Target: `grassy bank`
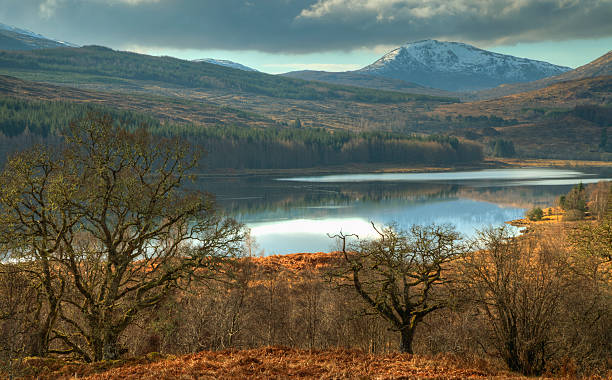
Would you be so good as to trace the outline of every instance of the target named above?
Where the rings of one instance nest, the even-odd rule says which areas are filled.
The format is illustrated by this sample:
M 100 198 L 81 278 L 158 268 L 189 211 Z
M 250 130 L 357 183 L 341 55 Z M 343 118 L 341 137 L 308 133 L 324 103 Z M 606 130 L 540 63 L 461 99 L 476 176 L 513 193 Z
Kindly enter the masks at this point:
M 82 364 L 32 358 L 25 362 L 31 374 L 28 378 L 49 379 L 120 379 L 124 380 L 139 379 L 245 379 L 253 378 L 280 379 L 298 378 L 303 379 L 485 379 L 527 379 L 527 378 L 501 369 L 494 363 L 481 359 L 475 358 L 467 360 L 453 355 L 441 355 L 433 356 L 398 354 L 374 355 L 357 350 L 334 349 L 324 350 L 303 350 L 280 347 L 267 347 L 258 349 L 240 350 L 207 351 L 178 357 L 174 356 L 151 355 L 138 359 L 92 364 Z

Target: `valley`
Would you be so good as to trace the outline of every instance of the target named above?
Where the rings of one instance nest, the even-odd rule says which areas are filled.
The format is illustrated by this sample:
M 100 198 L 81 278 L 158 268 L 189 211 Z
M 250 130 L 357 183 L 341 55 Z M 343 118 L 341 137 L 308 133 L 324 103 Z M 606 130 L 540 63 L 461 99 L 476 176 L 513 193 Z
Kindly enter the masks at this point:
M 573 70 L 567 60 L 558 64 L 491 51 L 521 51 L 536 38 L 541 47 L 578 46 L 556 28 L 543 33 L 526 27 L 525 9 L 547 7 L 527 1 L 506 6 L 500 2 L 359 2 L 327 0 L 298 2 L 94 1 L 61 0 L 36 3 L 27 17 L 52 37 L 0 23 L 0 377 L 13 379 L 338 378 L 448 379 L 609 378 L 612 373 L 612 251 L 612 51 Z M 604 40 L 590 40 L 589 60 L 600 50 Z M 0 8 L 0 16 L 14 13 L 25 3 Z M 573 2 L 556 13 L 574 12 L 584 4 Z M 461 29 L 453 23 L 465 14 L 473 17 Z M 82 46 L 54 39 L 56 35 L 72 37 Z M 106 20 L 103 33 L 95 34 L 97 18 Z M 368 64 L 348 62 L 355 57 L 368 57 Z M 478 23 L 481 12 L 494 28 Z M 357 18 L 356 28 L 343 24 Z M 610 30 L 607 20 L 598 30 Z
M 139 112 L 148 112 L 160 121 L 206 128 L 225 126 L 240 126 L 285 128 L 298 125 L 304 128 L 321 128 L 328 131 L 380 132 L 410 135 L 452 135 L 481 144 L 485 155 L 496 155 L 495 144 L 502 140 L 513 143 L 514 149 L 503 154 L 526 158 L 610 160 L 612 148 L 609 135 L 612 82 L 610 53 L 575 70 L 490 53 L 462 44 L 424 41 L 400 47 L 365 69 L 346 73 L 298 72 L 277 76 L 242 70 L 203 61 L 196 62 L 117 51 L 97 46 L 0 52 L 0 93 L 5 96 L 15 96 L 23 99 L 96 104 Z M 453 92 L 404 81 L 383 70 L 399 70 L 416 59 L 427 63 L 440 79 L 450 75 L 445 81 L 462 81 L 456 75 L 470 71 L 487 76 L 475 65 L 488 64 L 512 65 L 514 76 L 501 86 L 469 92 Z M 532 81 L 519 71 L 538 66 L 541 75 L 562 74 Z M 525 83 L 513 84 L 518 78 Z M 457 59 L 467 60 L 458 64 Z

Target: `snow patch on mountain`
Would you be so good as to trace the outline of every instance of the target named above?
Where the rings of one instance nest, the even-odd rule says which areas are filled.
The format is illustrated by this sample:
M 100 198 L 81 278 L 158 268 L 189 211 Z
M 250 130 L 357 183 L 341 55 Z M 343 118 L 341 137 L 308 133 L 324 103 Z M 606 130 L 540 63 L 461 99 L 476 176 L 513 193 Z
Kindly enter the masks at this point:
M 40 34 L 24 29 L 0 23 L 0 31 L 4 31 L 12 33 L 21 37 L 20 40 L 33 48 L 50 47 L 66 47 L 79 47 L 78 45 L 63 41 L 56 40 L 48 38 Z
M 206 58 L 202 59 L 197 59 L 193 61 L 196 62 L 204 62 L 218 65 L 228 67 L 245 71 L 251 71 L 255 72 L 259 70 L 257 70 L 238 63 L 232 61 L 209 58 Z
M 425 40 L 404 45 L 388 53 L 374 63 L 359 70 L 358 72 L 382 76 L 414 82 L 422 85 L 454 91 L 468 91 L 494 87 L 501 84 L 532 81 L 564 73 L 572 68 L 555 65 L 545 62 L 496 53 L 480 49 L 467 44 L 455 42 L 443 42 L 435 40 Z

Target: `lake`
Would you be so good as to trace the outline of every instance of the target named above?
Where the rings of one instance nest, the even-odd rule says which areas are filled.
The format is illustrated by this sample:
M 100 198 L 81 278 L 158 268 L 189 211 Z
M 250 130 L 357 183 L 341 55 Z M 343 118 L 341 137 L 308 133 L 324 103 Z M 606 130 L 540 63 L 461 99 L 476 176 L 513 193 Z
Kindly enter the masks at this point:
M 371 223 L 378 225 L 395 223 L 402 229 L 414 224 L 449 223 L 465 236 L 472 236 L 476 230 L 489 226 L 499 226 L 510 220 L 521 218 L 526 210 L 534 206 L 550 206 L 562 194 L 567 193 L 572 186 L 580 182 L 587 184 L 612 178 L 612 172 L 586 172 L 574 170 L 528 168 L 428 173 L 386 173 L 330 175 L 290 177 L 276 176 L 208 176 L 202 179 L 199 186 L 216 194 L 218 202 L 227 213 L 248 226 L 262 254 L 266 255 L 337 250 L 336 243 L 326 235 L 336 233 L 357 234 L 361 238 L 373 237 L 374 233 Z

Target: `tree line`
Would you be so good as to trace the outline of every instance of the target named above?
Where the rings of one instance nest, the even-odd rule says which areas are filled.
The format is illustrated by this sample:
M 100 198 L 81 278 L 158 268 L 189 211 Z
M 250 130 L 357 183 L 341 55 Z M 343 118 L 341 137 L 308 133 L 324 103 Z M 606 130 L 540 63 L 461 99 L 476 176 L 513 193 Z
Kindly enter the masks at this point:
M 264 168 L 302 168 L 353 163 L 443 164 L 480 161 L 484 157 L 480 145 L 444 135 L 422 135 L 377 132 L 358 133 L 317 128 L 304 128 L 273 126 L 262 128 L 235 126 L 202 127 L 197 125 L 164 123 L 147 115 L 129 111 L 116 110 L 96 105 L 58 102 L 31 101 L 4 97 L 0 99 L 0 149 L 6 154 L 27 147 L 33 139 L 52 143 L 61 135 L 63 128 L 73 120 L 83 119 L 91 112 L 111 115 L 115 124 L 133 130 L 145 125 L 150 132 L 159 137 L 180 137 L 190 141 L 207 153 L 202 162 L 209 168 L 259 169 Z

